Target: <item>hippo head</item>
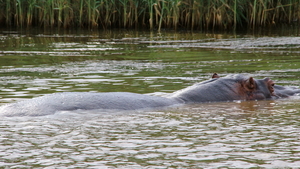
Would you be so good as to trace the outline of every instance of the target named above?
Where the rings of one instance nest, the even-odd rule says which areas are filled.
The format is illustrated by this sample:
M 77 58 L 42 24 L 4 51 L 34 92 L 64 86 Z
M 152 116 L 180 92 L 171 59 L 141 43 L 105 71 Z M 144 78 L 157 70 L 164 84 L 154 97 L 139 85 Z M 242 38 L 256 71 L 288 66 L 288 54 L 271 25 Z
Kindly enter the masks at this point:
M 258 100 L 269 99 L 273 97 L 271 96 L 275 96 L 274 91 L 274 87 L 275 83 L 271 80 L 269 78 L 259 79 L 254 79 L 253 77 L 249 77 L 249 78 L 240 82 L 239 91 L 240 96 L 242 96 L 243 100 Z
M 296 95 L 294 94 L 300 93 L 300 89 L 299 89 L 295 87 L 286 86 L 276 85 L 272 80 L 268 78 L 260 79 L 254 79 L 251 77 L 244 83 L 246 84 L 245 86 L 253 86 L 250 84 L 253 84 L 255 90 L 252 91 L 253 97 L 249 97 L 245 100 L 254 100 L 271 99 L 285 98 L 291 96 Z M 250 87 L 246 87 L 244 88 L 248 88 Z M 268 90 L 265 89 L 267 88 Z
M 272 80 L 268 78 L 260 79 L 255 79 L 252 77 L 248 77 L 241 75 L 230 75 L 221 80 L 226 81 L 230 84 L 233 84 L 233 87 L 227 87 L 229 88 L 224 90 L 232 89 L 231 90 L 233 93 L 231 95 L 237 98 L 241 98 L 238 100 L 260 100 L 272 98 L 272 96 L 275 96 L 274 90 L 274 86 L 275 84 Z M 212 77 L 213 79 L 216 78 L 220 78 L 219 74 L 214 73 Z M 235 79 L 235 84 L 231 82 L 230 78 L 231 79 Z
M 292 95 L 296 93 L 300 93 L 299 89 L 292 90 L 292 88 L 276 85 L 272 80 L 268 78 L 260 79 L 256 79 L 252 77 L 248 77 L 241 74 L 233 75 L 229 75 L 225 77 L 221 77 L 215 73 L 210 80 L 205 81 L 186 88 L 182 90 L 175 92 L 171 97 L 181 100 L 186 103 L 193 102 L 193 103 L 206 102 L 228 101 L 239 100 L 256 100 L 273 99 Z

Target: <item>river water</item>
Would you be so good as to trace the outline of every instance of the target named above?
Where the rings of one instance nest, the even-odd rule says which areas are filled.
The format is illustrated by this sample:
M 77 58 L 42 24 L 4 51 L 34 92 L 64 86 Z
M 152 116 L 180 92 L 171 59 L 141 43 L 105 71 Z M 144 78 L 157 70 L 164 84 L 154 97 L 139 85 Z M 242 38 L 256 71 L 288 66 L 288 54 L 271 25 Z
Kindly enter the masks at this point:
M 300 166 L 300 112 L 299 95 L 291 98 L 271 101 L 242 101 L 198 104 L 152 111 L 108 112 L 87 111 L 61 112 L 53 115 L 36 117 L 0 117 L 0 165 L 4 168 L 286 168 L 296 168 Z M 2 105 L 57 92 L 104 92 L 123 91 L 162 96 L 207 79 L 215 72 L 222 76 L 235 73 L 240 73 L 257 78 L 269 77 L 276 83 L 281 85 L 300 86 L 300 37 L 297 29 L 280 30 L 255 33 L 224 33 L 178 32 L 167 31 L 161 33 L 145 31 L 127 31 L 123 30 L 107 31 L 82 31 L 52 32 L 40 30 L 22 31 L 0 30 L 0 104 Z

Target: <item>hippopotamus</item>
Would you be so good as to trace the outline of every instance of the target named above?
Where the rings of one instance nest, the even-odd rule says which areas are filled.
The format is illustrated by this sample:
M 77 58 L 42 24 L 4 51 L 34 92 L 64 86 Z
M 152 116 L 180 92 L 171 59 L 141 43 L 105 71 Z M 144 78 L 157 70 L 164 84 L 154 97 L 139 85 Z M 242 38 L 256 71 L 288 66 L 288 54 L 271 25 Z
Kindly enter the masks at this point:
M 218 74 L 214 73 L 211 79 L 193 85 L 170 94 L 164 97 L 155 96 L 125 92 L 104 92 L 100 93 L 82 92 L 67 92 L 50 94 L 43 96 L 15 103 L 8 104 L 0 107 L 0 115 L 5 116 L 33 116 L 50 115 L 60 111 L 87 110 L 93 110 L 97 109 L 106 110 L 126 110 L 153 109 L 177 105 L 197 103 L 214 102 L 220 102 L 240 100 L 255 100 L 276 99 L 291 96 L 300 93 L 300 89 L 291 87 L 277 85 L 269 78 L 257 79 L 240 74 L 230 75 L 221 78 Z

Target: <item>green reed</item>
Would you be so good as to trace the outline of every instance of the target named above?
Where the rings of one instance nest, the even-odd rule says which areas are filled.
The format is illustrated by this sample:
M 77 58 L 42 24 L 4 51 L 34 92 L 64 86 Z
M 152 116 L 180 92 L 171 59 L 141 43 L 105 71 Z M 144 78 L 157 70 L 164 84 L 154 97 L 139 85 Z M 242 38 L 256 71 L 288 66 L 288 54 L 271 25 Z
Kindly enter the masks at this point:
M 23 17 L 23 13 L 22 0 L 17 0 L 16 3 L 16 7 L 17 5 L 16 10 L 16 22 L 17 26 L 21 27 L 22 28 L 24 20 Z
M 5 18 L 5 21 L 6 25 L 10 26 L 11 24 L 11 19 L 10 10 L 11 12 L 10 0 L 6 0 L 6 2 L 4 2 L 1 4 L 5 3 L 5 7 L 3 6 L 1 7 L 6 9 L 5 12 L 5 17 L 0 18 L 3 19 Z
M 28 27 L 33 26 L 40 26 L 53 28 L 58 27 L 70 28 L 74 27 L 101 28 L 105 29 L 114 28 L 139 28 L 158 29 L 159 31 L 163 28 L 170 28 L 175 30 L 179 28 L 188 29 L 221 29 L 252 28 L 270 26 L 274 25 L 299 23 L 300 19 L 300 4 L 299 0 L 41 0 L 0 0 L 0 22 L 2 26 Z

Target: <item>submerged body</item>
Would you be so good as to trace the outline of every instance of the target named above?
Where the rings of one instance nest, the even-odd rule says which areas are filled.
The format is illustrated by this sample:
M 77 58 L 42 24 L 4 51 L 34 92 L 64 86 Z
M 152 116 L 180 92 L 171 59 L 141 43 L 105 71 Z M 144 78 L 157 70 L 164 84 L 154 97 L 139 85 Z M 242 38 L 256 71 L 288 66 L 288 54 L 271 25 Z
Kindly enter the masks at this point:
M 212 79 L 191 86 L 173 93 L 168 97 L 162 97 L 124 92 L 96 93 L 84 92 L 73 92 L 57 93 L 15 103 L 5 105 L 0 108 L 0 115 L 5 116 L 34 116 L 49 115 L 59 111 L 69 111 L 81 109 L 84 110 L 104 109 L 117 110 L 133 110 L 165 107 L 180 104 L 212 102 L 240 100 L 255 100 L 274 99 L 282 97 L 287 97 L 295 94 L 300 93 L 300 89 L 275 85 L 273 81 L 268 78 L 260 79 L 249 78 L 240 74 L 227 76 L 222 78 L 215 74 L 214 74 Z

